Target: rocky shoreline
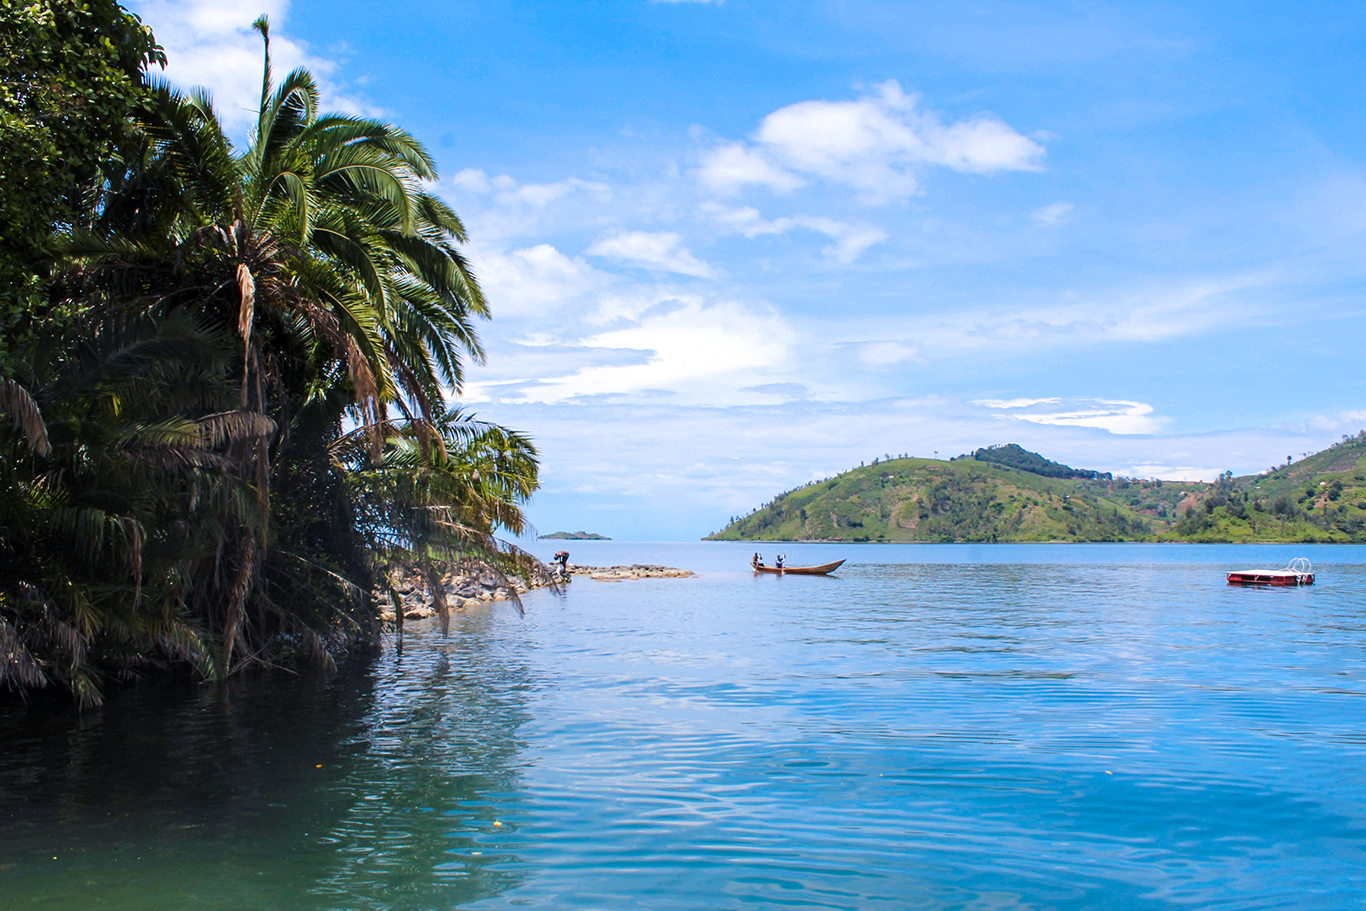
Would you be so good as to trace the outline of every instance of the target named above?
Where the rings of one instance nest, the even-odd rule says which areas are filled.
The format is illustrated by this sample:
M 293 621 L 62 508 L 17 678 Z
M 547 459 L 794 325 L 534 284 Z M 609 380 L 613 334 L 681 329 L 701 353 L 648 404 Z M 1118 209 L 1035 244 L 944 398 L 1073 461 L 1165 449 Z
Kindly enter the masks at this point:
M 585 575 L 595 580 L 613 582 L 634 580 L 646 578 L 687 578 L 695 575 L 693 571 L 659 565 L 638 564 L 603 567 L 570 564 L 568 568 L 571 575 Z
M 497 573 L 485 566 L 470 567 L 442 575 L 441 582 L 448 608 L 455 611 L 492 602 L 518 599 L 532 589 L 567 584 L 576 576 L 586 576 L 596 581 L 617 582 L 651 578 L 686 578 L 696 575 L 692 571 L 659 565 L 640 564 L 605 567 L 569 564 L 567 576 L 562 576 L 557 566 L 542 564 L 529 582 Z M 398 593 L 404 620 L 420 620 L 435 617 L 439 613 L 435 595 L 423 574 L 414 567 L 392 571 L 390 581 L 394 592 Z M 384 592 L 378 596 L 383 622 L 394 622 L 398 618 L 390 592 Z

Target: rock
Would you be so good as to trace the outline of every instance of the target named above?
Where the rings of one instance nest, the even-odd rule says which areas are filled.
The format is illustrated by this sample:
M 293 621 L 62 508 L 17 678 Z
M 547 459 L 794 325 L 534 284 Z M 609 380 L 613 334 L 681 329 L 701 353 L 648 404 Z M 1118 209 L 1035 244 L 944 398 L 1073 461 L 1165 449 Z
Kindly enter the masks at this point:
M 636 564 L 629 566 L 602 567 L 570 565 L 562 575 L 558 566 L 544 566 L 529 582 L 519 578 L 505 578 L 484 567 L 444 574 L 441 578 L 449 608 L 455 610 L 477 607 L 496 601 L 519 599 L 530 590 L 548 585 L 565 585 L 576 575 L 585 575 L 597 581 L 617 582 L 647 578 L 681 578 L 693 576 L 691 571 L 655 565 Z M 397 568 L 390 574 L 389 581 L 400 595 L 405 620 L 421 620 L 433 617 L 437 614 L 435 594 L 428 585 L 426 575 L 413 569 Z M 376 602 L 380 608 L 381 620 L 391 623 L 396 619 L 392 599 L 387 588 L 381 592 L 376 592 Z
M 677 568 L 654 565 L 635 564 L 630 566 L 594 567 L 573 565 L 570 572 L 580 575 L 588 575 L 593 579 L 599 581 L 613 581 L 636 580 L 646 578 L 685 578 L 695 576 L 693 572 Z

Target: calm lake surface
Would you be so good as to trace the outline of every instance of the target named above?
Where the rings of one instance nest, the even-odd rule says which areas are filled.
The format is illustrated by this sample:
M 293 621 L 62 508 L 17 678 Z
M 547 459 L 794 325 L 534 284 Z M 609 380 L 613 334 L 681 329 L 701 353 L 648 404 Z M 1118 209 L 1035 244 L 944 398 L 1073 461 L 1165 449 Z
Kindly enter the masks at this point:
M 567 543 L 575 563 L 663 563 L 699 571 L 698 579 L 600 583 L 581 578 L 565 589 L 458 616 L 447 639 L 428 624 L 410 624 L 405 651 L 329 678 L 259 677 L 187 692 L 146 687 L 116 694 L 105 713 L 85 717 L 0 713 L 0 909 L 267 909 L 622 908 L 687 909 L 1342 908 L 1366 905 L 1366 548 L 1335 546 L 1035 545 L 785 546 L 791 565 L 848 559 L 836 578 L 753 577 L 745 565 L 754 545 Z M 1224 569 L 1281 565 L 1301 554 L 1314 560 L 1320 583 L 1304 590 L 1227 588 Z

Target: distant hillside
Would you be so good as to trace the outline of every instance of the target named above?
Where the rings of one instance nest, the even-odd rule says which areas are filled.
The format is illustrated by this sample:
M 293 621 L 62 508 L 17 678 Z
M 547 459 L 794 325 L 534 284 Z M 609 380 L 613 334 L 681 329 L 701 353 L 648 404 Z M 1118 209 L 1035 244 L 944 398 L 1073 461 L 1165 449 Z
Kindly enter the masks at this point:
M 1234 478 L 1229 473 L 1212 483 L 1115 478 L 1106 473 L 1072 469 L 1014 445 L 996 447 L 947 461 L 907 458 L 875 462 L 785 493 L 707 538 L 711 540 L 798 540 L 910 542 L 1003 541 L 1366 541 L 1366 435 L 1365 431 L 1312 456 L 1257 475 Z M 977 457 L 977 453 L 999 454 L 1012 465 Z
M 575 532 L 565 532 L 561 531 L 550 534 L 538 536 L 540 540 L 612 540 L 608 537 L 593 533 L 588 533 L 583 531 Z

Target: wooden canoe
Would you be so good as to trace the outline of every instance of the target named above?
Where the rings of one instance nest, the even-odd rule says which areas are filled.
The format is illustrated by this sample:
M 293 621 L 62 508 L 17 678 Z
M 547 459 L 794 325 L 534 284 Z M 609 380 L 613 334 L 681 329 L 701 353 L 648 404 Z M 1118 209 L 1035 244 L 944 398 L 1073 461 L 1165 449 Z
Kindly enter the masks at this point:
M 752 565 L 753 570 L 757 573 L 806 575 L 826 575 L 837 569 L 846 561 L 842 559 L 834 562 L 816 566 L 799 567 L 795 566 L 775 567 Z

